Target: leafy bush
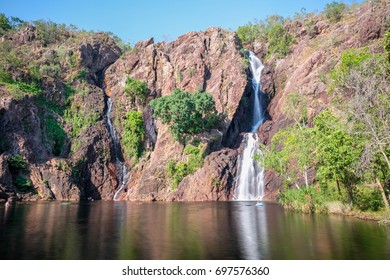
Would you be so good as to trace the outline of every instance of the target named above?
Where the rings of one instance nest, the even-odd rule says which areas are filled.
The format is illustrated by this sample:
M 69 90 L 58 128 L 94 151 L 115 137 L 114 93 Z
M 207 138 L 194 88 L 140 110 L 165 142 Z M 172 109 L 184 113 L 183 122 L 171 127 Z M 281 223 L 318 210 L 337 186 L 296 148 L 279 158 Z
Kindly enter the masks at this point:
M 24 170 L 27 168 L 27 164 L 26 162 L 20 154 L 16 154 L 18 155 L 11 156 L 8 160 L 9 168 L 12 170 Z
M 327 19 L 329 19 L 329 21 L 334 23 L 340 21 L 343 16 L 343 14 L 345 11 L 347 7 L 344 3 L 339 3 L 334 1 L 332 2 L 327 4 L 324 11 Z
M 6 32 L 12 28 L 8 19 L 3 13 L 0 13 L 0 36 L 5 34 Z
M 211 94 L 198 91 L 193 94 L 177 89 L 176 88 L 171 95 L 158 98 L 151 101 L 149 106 L 154 110 L 153 114 L 155 118 L 159 118 L 164 124 L 168 124 L 175 140 L 181 140 L 185 135 L 201 133 L 205 130 L 216 126 L 220 122 L 222 117 L 218 114 L 215 108 L 215 103 L 211 95 Z
M 128 77 L 126 80 L 124 91 L 128 96 L 135 100 L 140 100 L 142 104 L 146 101 L 146 98 L 148 93 L 148 89 L 147 84 L 139 80 Z
M 22 192 L 26 192 L 31 191 L 32 187 L 32 185 L 31 181 L 21 176 L 17 176 L 13 181 L 13 183 L 17 189 L 18 190 Z
M 325 192 L 320 189 L 312 187 L 300 189 L 287 189 L 279 194 L 279 201 L 284 207 L 299 211 L 306 213 L 312 213 L 316 212 L 318 213 L 323 212 L 327 212 L 327 207 L 326 209 L 325 203 L 327 200 L 327 196 Z
M 48 64 L 50 65 L 44 64 L 46 65 L 41 65 L 39 68 L 39 74 L 43 76 L 48 76 L 53 78 L 57 78 L 60 77 L 61 73 L 61 69 L 59 64 Z
M 244 43 L 252 43 L 254 40 L 265 36 L 265 33 L 264 26 L 259 24 L 254 24 L 250 21 L 249 23 L 243 26 L 239 26 L 236 31 L 237 35 L 243 44 Z
M 284 21 L 283 17 L 276 15 L 272 15 L 267 18 L 265 22 L 261 22 L 254 24 L 250 22 L 243 26 L 238 27 L 237 31 L 236 31 L 239 38 L 243 44 L 252 43 L 256 40 L 258 40 L 262 43 L 268 43 L 268 55 L 276 55 L 276 57 L 281 58 L 285 57 L 290 51 L 290 46 L 295 42 L 295 38 L 288 32 L 284 26 Z
M 355 197 L 355 203 L 360 210 L 366 211 L 368 210 L 377 211 L 384 206 L 380 190 L 377 188 L 373 188 L 375 189 L 364 187 L 360 187 L 359 189 L 358 187 Z
M 90 112 L 87 113 L 78 106 L 72 97 L 70 100 L 70 107 L 69 107 L 65 110 L 64 115 L 65 120 L 71 124 L 72 126 L 72 132 L 71 134 L 73 138 L 77 137 L 84 129 L 93 125 L 99 119 L 99 115 L 98 113 Z
M 203 166 L 204 158 L 205 156 L 203 147 L 196 147 L 191 145 L 187 145 L 184 150 L 183 154 L 188 156 L 187 162 L 178 162 L 173 160 L 169 161 L 166 170 L 168 178 L 171 178 L 172 182 L 172 190 L 176 189 L 181 181 L 188 175 L 193 173 L 201 167 Z
M 50 115 L 48 116 L 47 116 L 45 121 L 46 129 L 46 134 L 48 138 L 49 141 L 51 142 L 52 152 L 55 156 L 59 156 L 61 153 L 64 147 L 65 143 L 66 135 L 63 129 L 56 119 Z
M 143 150 L 143 145 L 145 130 L 144 122 L 143 121 L 142 112 L 133 111 L 126 113 L 126 118 L 124 124 L 124 130 L 122 138 L 122 145 L 124 149 L 124 155 L 130 158 L 133 157 L 137 160 L 141 157 Z
M 360 66 L 363 62 L 374 56 L 368 51 L 370 50 L 366 47 L 361 49 L 356 49 L 352 48 L 347 50 L 341 54 L 340 61 L 336 68 L 332 70 L 330 76 L 329 91 L 332 92 L 338 87 L 343 87 L 345 77 L 349 74 L 351 70 Z
M 384 36 L 384 49 L 387 55 L 388 62 L 390 63 L 390 27 L 386 32 Z
M 269 27 L 267 31 L 269 46 L 269 53 L 271 54 L 275 54 L 277 58 L 282 58 L 286 56 L 290 51 L 290 47 L 295 41 L 294 37 L 285 29 L 281 23 L 277 23 L 270 26 Z

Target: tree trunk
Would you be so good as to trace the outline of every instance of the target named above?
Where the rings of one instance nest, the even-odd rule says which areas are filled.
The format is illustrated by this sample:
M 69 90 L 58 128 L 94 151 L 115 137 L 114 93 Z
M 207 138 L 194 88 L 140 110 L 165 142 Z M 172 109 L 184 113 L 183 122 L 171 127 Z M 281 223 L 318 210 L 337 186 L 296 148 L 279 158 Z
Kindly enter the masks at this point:
M 381 192 L 383 201 L 385 205 L 387 211 L 389 211 L 390 207 L 389 208 L 389 203 L 386 196 L 385 191 L 378 177 L 376 177 L 376 182 Z
M 339 195 L 341 195 L 341 193 L 340 184 L 338 180 L 336 180 L 336 182 L 338 190 Z
M 304 174 L 306 187 L 308 188 L 309 186 L 308 181 L 308 177 L 307 170 L 305 170 Z

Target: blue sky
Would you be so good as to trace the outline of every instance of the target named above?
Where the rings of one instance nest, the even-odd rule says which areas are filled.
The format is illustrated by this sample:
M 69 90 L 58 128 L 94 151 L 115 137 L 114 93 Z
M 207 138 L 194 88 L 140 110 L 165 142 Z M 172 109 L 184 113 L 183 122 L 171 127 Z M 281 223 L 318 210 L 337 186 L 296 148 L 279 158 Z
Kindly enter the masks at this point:
M 124 40 L 132 43 L 152 37 L 157 41 L 172 40 L 188 31 L 200 31 L 212 26 L 219 26 L 223 28 L 235 30 L 239 26 L 257 19 L 264 19 L 268 16 L 276 13 L 285 17 L 292 16 L 304 7 L 307 12 L 322 11 L 326 4 L 333 0 L 282 0 L 278 1 L 264 0 L 162 0 L 144 0 L 138 1 L 112 0 L 96 1 L 86 0 L 65 0 L 61 1 L 49 0 L 0 0 L 0 11 L 9 16 L 15 16 L 27 21 L 41 19 L 51 20 L 57 23 L 73 24 L 82 29 L 100 31 L 110 31 L 116 34 Z M 345 0 L 344 3 L 348 4 L 362 1 Z

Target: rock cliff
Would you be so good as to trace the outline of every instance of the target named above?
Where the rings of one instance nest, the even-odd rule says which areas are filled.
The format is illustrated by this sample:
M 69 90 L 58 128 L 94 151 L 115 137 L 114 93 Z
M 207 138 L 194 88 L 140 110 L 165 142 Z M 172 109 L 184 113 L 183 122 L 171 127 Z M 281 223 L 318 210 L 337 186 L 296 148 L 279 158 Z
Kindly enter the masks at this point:
M 238 137 L 238 131 L 232 132 L 228 129 L 233 125 L 233 119 L 239 108 L 240 102 L 244 94 L 250 94 L 247 89 L 248 79 L 244 61 L 239 51 L 241 47 L 235 34 L 218 28 L 211 28 L 203 32 L 192 32 L 179 37 L 175 42 L 154 44 L 152 39 L 136 44 L 133 50 L 117 61 L 106 70 L 104 82 L 106 91 L 114 102 L 113 116 L 123 123 L 126 112 L 136 109 L 124 92 L 125 82 L 128 76 L 145 82 L 149 89 L 148 101 L 158 97 L 168 95 L 176 88 L 190 92 L 201 90 L 211 93 L 216 104 L 217 111 L 227 116 L 225 123 L 218 129 L 204 133 L 201 137 L 201 142 L 206 145 L 207 154 L 203 167 L 193 174 L 186 177 L 180 184 L 177 190 L 173 191 L 166 175 L 167 164 L 171 160 L 185 161 L 186 157 L 183 153 L 184 145 L 178 141 L 174 141 L 168 127 L 152 119 L 150 110 L 147 106 L 141 108 L 146 124 L 148 152 L 138 165 L 134 166 L 130 172 L 130 181 L 124 199 L 137 200 L 167 200 L 225 200 L 230 198 L 229 191 L 232 186 L 235 169 L 236 151 L 223 147 L 222 140 L 227 138 L 233 141 Z M 117 126 L 118 133 L 122 135 L 122 128 Z

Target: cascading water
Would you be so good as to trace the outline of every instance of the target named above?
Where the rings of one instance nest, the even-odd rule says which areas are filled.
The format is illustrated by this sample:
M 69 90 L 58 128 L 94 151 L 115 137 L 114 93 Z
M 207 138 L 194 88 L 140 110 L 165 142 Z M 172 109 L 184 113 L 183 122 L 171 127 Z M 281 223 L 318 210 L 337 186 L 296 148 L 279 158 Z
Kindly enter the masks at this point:
M 260 125 L 265 121 L 266 115 L 266 102 L 264 98 L 264 94 L 260 91 L 260 84 L 261 72 L 264 66 L 260 60 L 251 51 L 249 57 L 250 65 L 250 69 L 252 74 L 253 98 L 252 102 L 253 106 L 252 116 L 250 126 L 250 131 L 244 135 L 244 140 L 242 144 L 243 151 L 239 157 L 238 162 L 238 174 L 236 182 L 235 195 L 236 200 L 261 200 L 264 195 L 264 180 L 263 182 L 264 169 L 254 157 L 257 153 L 261 158 L 262 152 L 259 148 L 259 140 L 256 133 Z
M 115 128 L 112 123 L 112 105 L 113 105 L 112 101 L 110 97 L 107 97 L 107 102 L 106 121 L 108 128 L 113 144 L 116 162 L 117 177 L 119 181 L 120 186 L 119 188 L 114 195 L 113 200 L 117 200 L 119 195 L 121 191 L 125 188 L 129 178 L 128 177 L 128 168 L 124 162 L 119 141 L 118 140 L 117 134 Z

